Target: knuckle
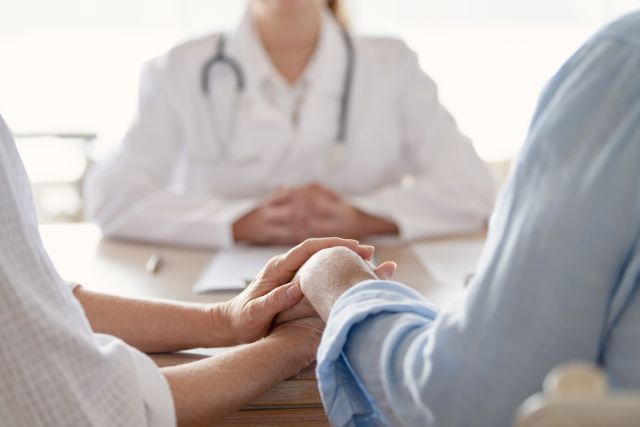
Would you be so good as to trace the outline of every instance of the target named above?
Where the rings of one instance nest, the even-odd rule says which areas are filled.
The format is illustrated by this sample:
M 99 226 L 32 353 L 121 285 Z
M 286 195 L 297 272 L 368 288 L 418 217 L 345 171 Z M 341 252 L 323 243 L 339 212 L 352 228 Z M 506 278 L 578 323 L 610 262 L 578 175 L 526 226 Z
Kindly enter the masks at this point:
M 352 250 L 346 247 L 342 246 L 336 246 L 328 248 L 321 250 L 325 255 L 333 257 L 346 258 L 351 258 L 357 256 Z
M 281 265 L 284 258 L 284 256 L 282 255 L 277 255 L 270 259 L 267 263 L 267 270 L 278 269 L 280 265 Z
M 314 246 L 321 242 L 323 240 L 320 238 L 314 237 L 306 239 L 303 243 L 303 245 L 308 246 L 306 247 Z
M 263 308 L 268 308 L 272 306 L 273 306 L 276 301 L 276 299 L 274 295 L 274 292 L 271 292 L 263 297 L 262 309 Z

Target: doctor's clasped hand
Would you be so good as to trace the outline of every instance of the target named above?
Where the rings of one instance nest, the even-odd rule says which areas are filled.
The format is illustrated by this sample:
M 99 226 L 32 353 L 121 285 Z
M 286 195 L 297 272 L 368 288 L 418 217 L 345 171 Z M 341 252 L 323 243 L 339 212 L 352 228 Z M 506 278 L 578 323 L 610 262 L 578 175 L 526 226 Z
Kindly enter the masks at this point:
M 333 235 L 356 239 L 375 234 L 398 233 L 398 227 L 393 221 L 368 214 L 352 206 L 334 191 L 318 183 L 313 183 L 299 187 L 279 188 L 264 199 L 257 208 L 237 220 L 233 227 L 235 240 L 260 244 L 273 244 L 277 245 L 296 244 L 309 238 Z
M 348 26 L 338 0 L 250 0 L 242 21 L 234 28 L 185 42 L 146 64 L 141 75 L 138 111 L 119 148 L 94 167 L 85 181 L 87 217 L 99 224 L 105 236 L 193 246 L 220 247 L 239 241 L 263 244 L 293 244 L 315 236 L 359 237 L 392 232 L 404 240 L 482 231 L 493 207 L 495 185 L 492 176 L 447 109 L 441 104 L 436 83 L 421 69 L 416 54 L 400 39 L 360 36 Z

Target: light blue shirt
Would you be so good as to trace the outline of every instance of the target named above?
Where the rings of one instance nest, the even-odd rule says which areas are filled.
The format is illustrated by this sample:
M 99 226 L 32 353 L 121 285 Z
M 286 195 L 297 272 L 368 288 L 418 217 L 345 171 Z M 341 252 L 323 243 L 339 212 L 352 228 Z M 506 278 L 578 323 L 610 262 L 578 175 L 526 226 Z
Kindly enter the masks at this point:
M 560 70 L 543 92 L 515 173 L 502 194 L 491 222 L 487 244 L 475 279 L 459 304 L 439 314 L 425 299 L 401 284 L 381 281 L 362 282 L 342 295 L 332 310 L 319 351 L 317 372 L 324 404 L 333 426 L 388 425 L 421 426 L 501 427 L 511 425 L 516 407 L 530 395 L 540 390 L 545 376 L 556 365 L 574 358 L 602 363 L 614 384 L 622 388 L 640 388 L 640 302 L 637 290 L 640 282 L 640 16 L 637 12 L 617 21 L 594 36 Z

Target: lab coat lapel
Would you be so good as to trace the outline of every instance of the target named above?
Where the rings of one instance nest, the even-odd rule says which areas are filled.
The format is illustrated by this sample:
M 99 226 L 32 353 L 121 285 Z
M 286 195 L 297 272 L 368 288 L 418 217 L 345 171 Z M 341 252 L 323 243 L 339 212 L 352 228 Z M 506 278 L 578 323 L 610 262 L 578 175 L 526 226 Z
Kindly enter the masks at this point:
M 243 101 L 243 106 L 253 119 L 274 121 L 280 118 L 278 112 L 273 109 L 265 96 L 263 83 L 274 76 L 275 71 L 264 49 L 254 26 L 250 13 L 247 11 L 229 41 L 229 52 L 240 64 L 244 72 L 246 85 Z
M 339 25 L 329 12 L 325 12 L 323 18 L 322 29 L 318 45 L 310 63 L 303 77 L 312 84 L 310 87 L 314 93 L 332 97 L 341 95 L 344 78 L 346 59 L 346 51 Z
M 344 82 L 346 59 L 346 53 L 340 27 L 333 17 L 327 12 L 323 19 L 323 26 L 321 36 L 315 53 L 303 77 L 308 82 L 309 88 L 300 112 L 299 132 L 300 144 L 294 149 L 299 149 L 301 158 L 308 158 L 308 150 L 309 146 L 323 145 L 322 152 L 326 151 L 335 140 L 338 130 L 338 124 L 340 109 L 340 99 Z

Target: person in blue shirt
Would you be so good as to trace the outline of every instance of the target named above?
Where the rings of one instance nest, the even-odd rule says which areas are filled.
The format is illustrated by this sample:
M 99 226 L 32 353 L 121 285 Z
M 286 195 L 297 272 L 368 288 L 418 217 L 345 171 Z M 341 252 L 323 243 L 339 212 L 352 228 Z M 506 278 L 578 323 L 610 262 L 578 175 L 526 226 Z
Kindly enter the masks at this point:
M 544 377 L 554 366 L 577 358 L 597 363 L 606 371 L 612 384 L 620 388 L 640 388 L 640 217 L 640 12 L 611 23 L 582 46 L 557 73 L 543 92 L 520 159 L 492 217 L 487 243 L 476 275 L 462 301 L 440 313 L 426 300 L 404 285 L 383 279 L 393 272 L 393 265 L 387 265 L 388 274 L 375 275 L 356 255 L 338 248 L 318 252 L 299 272 L 303 292 L 327 325 L 319 350 L 317 370 L 322 398 L 332 426 L 376 425 L 493 427 L 510 426 L 517 406 L 541 388 Z

